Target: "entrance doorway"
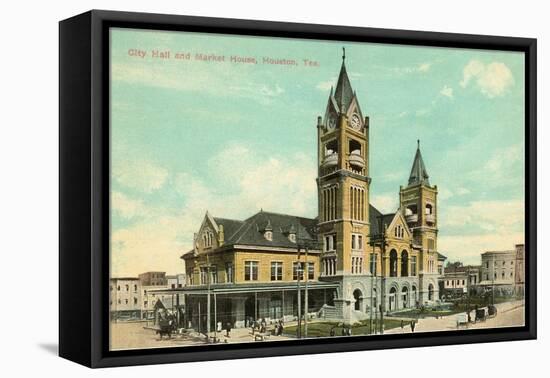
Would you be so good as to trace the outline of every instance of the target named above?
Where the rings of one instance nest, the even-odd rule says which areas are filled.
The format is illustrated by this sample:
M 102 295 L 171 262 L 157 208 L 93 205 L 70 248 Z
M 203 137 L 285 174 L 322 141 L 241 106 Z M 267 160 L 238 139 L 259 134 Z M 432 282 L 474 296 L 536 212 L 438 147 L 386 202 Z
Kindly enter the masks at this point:
M 361 311 L 362 309 L 362 293 L 359 289 L 355 289 L 353 293 L 353 296 L 355 300 L 355 310 L 357 311 Z
M 390 289 L 389 300 L 389 311 L 391 312 L 396 310 L 397 306 L 397 300 L 396 293 L 397 291 L 395 287 L 393 287 Z

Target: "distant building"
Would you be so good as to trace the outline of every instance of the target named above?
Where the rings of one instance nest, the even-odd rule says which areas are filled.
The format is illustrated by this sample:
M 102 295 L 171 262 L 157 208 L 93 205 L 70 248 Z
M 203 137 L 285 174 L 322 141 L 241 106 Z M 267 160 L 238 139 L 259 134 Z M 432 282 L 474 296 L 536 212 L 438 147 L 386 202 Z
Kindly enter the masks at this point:
M 139 279 L 134 277 L 123 277 L 119 278 L 110 278 L 110 307 L 111 319 L 120 320 L 124 320 L 137 319 L 141 318 L 141 289 Z
M 444 269 L 443 285 L 443 289 L 446 294 L 462 294 L 474 291 L 479 283 L 480 266 L 474 266 L 450 265 Z
M 494 288 L 495 292 L 500 295 L 523 294 L 524 288 L 524 244 L 518 244 L 514 250 L 498 251 L 489 251 L 482 254 L 481 277 L 481 286 L 487 289 Z
M 517 295 L 523 296 L 525 291 L 525 267 L 524 263 L 525 259 L 525 249 L 523 244 L 517 244 L 516 247 L 516 252 L 515 275 L 515 291 Z
M 167 284 L 166 273 L 164 272 L 151 271 L 145 273 L 139 274 L 139 279 L 141 283 L 142 286 L 166 286 Z
M 166 276 L 167 284 L 168 287 L 172 289 L 181 288 L 185 285 L 186 281 L 185 274 L 179 274 L 175 275 L 170 275 Z

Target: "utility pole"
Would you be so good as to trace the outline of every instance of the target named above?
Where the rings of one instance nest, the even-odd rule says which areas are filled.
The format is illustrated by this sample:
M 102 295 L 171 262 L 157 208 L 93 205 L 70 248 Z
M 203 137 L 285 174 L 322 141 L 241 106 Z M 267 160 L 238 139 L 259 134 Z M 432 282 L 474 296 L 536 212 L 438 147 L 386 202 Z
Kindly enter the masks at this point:
M 207 342 L 210 342 L 210 331 L 211 323 L 210 325 L 211 315 L 211 311 L 210 306 L 211 308 L 210 297 L 210 268 L 209 259 L 209 255 L 207 252 L 206 256 L 206 260 L 207 264 L 206 264 L 207 286 L 207 325 L 206 329 L 207 337 Z
M 372 239 L 372 254 L 370 260 L 370 270 L 371 274 L 370 281 L 370 324 L 369 331 L 372 335 L 374 325 L 373 318 L 374 296 L 374 284 L 376 281 L 375 276 L 376 278 L 376 266 L 374 262 L 376 258 L 376 248 L 375 250 L 376 242 Z M 374 330 L 374 334 L 376 334 L 376 330 Z M 374 309 L 374 312 L 376 312 L 376 309 Z
M 297 269 L 297 307 L 298 307 L 297 338 L 300 339 L 301 337 L 301 293 L 300 280 L 301 270 L 300 251 L 300 247 L 298 244 L 297 249 L 297 255 L 298 259 L 297 266 L 296 271 Z
M 305 274 L 304 282 L 305 280 L 305 301 L 304 305 L 305 309 L 304 324 L 304 337 L 307 338 L 308 330 L 308 293 L 309 266 L 308 257 L 308 247 L 306 243 L 305 250 L 305 269 L 307 271 L 303 274 Z
M 491 291 L 491 295 L 492 299 L 491 298 L 491 303 L 494 307 L 495 301 L 495 277 L 497 273 L 497 266 L 496 257 L 493 253 L 493 278 L 492 283 L 493 283 Z
M 386 258 L 385 243 L 385 237 L 386 227 L 382 224 L 383 231 L 381 241 L 381 257 L 382 255 L 381 262 L 382 263 L 381 270 L 381 299 L 382 299 L 380 315 L 380 334 L 384 335 L 384 325 L 385 299 L 385 292 L 386 266 L 386 262 L 387 256 Z M 380 217 L 381 221 L 382 223 L 382 217 Z

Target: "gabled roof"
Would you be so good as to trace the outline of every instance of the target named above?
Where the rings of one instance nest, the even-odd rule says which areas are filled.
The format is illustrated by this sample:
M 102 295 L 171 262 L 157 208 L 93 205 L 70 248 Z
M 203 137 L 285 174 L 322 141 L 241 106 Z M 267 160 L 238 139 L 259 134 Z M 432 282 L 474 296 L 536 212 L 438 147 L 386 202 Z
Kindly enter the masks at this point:
M 420 143 L 421 142 L 417 141 L 418 145 L 410 175 L 408 182 L 408 185 L 424 184 L 429 185 L 429 177 L 425 165 L 423 161 L 422 156 L 420 149 Z
M 373 236 L 381 235 L 389 225 L 390 225 L 394 218 L 396 213 L 383 214 L 379 211 L 371 204 L 369 204 L 369 214 L 370 230 L 370 234 Z
M 315 241 L 317 240 L 315 227 L 318 221 L 316 218 L 307 218 L 292 215 L 261 211 L 245 220 L 241 221 L 219 218 L 214 218 L 218 224 L 224 224 L 224 245 L 238 244 L 241 245 L 252 245 L 278 247 L 295 248 L 297 244 L 289 240 L 289 233 L 295 233 L 297 238 Z M 266 230 L 272 231 L 272 240 L 268 240 L 263 236 Z

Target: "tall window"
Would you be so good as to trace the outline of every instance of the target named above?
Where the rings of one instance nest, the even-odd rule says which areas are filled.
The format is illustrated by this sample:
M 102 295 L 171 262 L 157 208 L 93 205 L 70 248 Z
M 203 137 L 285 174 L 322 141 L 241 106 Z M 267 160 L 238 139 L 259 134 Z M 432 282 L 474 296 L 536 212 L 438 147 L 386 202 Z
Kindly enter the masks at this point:
M 330 234 L 332 235 L 325 235 L 324 241 L 324 245 L 325 251 L 334 251 L 336 243 L 335 244 L 336 235 L 334 234 Z
M 337 218 L 337 210 L 338 212 L 337 202 L 338 188 L 335 186 L 327 188 L 322 190 L 323 206 L 322 212 L 324 221 L 328 221 L 333 220 Z
M 352 257 L 352 274 L 361 274 L 362 272 L 363 258 L 361 257 Z
M 282 280 L 283 268 L 283 263 L 281 262 L 271 262 L 271 281 L 280 281 Z
M 349 194 L 350 210 L 351 219 L 358 220 L 365 220 L 365 213 L 364 209 L 365 205 L 365 189 L 351 186 Z
M 416 276 L 417 274 L 417 256 L 411 256 L 411 274 L 412 276 Z
M 305 263 L 303 262 L 294 262 L 293 265 L 293 280 L 298 280 L 298 276 L 300 280 L 303 280 L 304 279 L 304 275 Z
M 232 283 L 234 282 L 233 267 L 233 263 L 231 262 L 227 263 L 225 263 L 225 267 L 226 281 L 228 283 Z
M 432 251 L 435 250 L 435 240 L 430 238 L 428 240 L 428 249 Z
M 212 265 L 210 268 L 210 283 L 218 283 L 218 278 L 217 267 L 216 265 Z
M 200 270 L 200 284 L 203 285 L 207 284 L 208 277 L 207 276 L 208 268 L 206 267 L 201 267 Z
M 323 260 L 323 268 L 324 274 L 328 276 L 337 274 L 336 273 L 336 260 L 334 257 L 330 257 Z
M 312 262 L 308 262 L 307 267 L 308 265 L 308 280 L 313 280 L 314 278 L 315 264 Z
M 256 261 L 245 261 L 245 278 L 244 276 L 245 281 L 254 281 L 258 280 L 258 262 Z
M 352 234 L 351 244 L 351 248 L 354 250 L 363 250 L 363 236 L 358 234 Z
M 212 247 L 213 241 L 213 234 L 211 231 L 207 230 L 203 235 L 203 244 L 205 248 L 207 248 Z

